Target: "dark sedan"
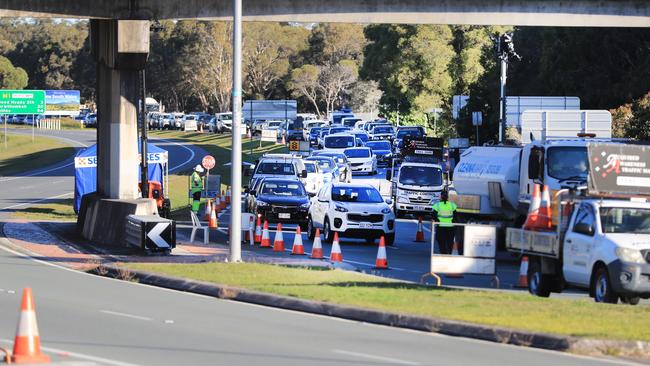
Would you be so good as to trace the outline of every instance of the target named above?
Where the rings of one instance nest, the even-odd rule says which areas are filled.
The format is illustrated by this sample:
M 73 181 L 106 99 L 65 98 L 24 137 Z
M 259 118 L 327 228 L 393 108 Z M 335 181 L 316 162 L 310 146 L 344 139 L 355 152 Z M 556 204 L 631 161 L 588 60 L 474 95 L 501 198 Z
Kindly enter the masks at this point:
M 392 157 L 392 144 L 388 141 L 369 141 L 366 143 L 366 147 L 369 147 L 376 156 L 378 165 L 386 166 L 390 166 Z
M 253 213 L 260 214 L 263 220 L 276 223 L 278 222 L 298 224 L 304 229 L 307 223 L 308 212 L 310 204 L 310 197 L 301 182 L 297 180 L 281 178 L 266 178 L 259 186 L 258 190 L 250 193 L 256 197 L 252 208 Z

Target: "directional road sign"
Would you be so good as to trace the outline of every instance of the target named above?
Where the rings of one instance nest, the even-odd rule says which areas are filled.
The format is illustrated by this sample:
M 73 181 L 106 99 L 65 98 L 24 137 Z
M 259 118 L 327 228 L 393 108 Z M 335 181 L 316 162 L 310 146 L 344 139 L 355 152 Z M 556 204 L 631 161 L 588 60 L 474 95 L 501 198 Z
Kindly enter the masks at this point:
M 41 114 L 45 113 L 45 91 L 39 90 L 0 90 L 0 114 L 19 114 L 23 115 L 36 114 Z

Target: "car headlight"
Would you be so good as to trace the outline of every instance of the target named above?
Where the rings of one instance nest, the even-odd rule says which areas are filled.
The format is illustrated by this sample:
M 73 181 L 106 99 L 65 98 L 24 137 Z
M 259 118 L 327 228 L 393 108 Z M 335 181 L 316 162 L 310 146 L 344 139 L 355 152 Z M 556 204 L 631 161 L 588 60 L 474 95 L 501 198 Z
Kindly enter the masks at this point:
M 645 263 L 643 256 L 639 250 L 627 248 L 620 247 L 616 249 L 616 254 L 620 260 L 624 262 L 635 263 Z
M 409 201 L 408 197 L 404 196 L 398 196 L 397 200 L 399 204 L 400 203 L 409 203 Z
M 301 203 L 300 208 L 305 209 L 309 209 L 310 205 L 310 202 L 307 202 L 302 204 Z
M 337 205 L 335 207 L 335 211 L 342 212 L 348 212 L 348 209 L 344 207 Z
M 382 215 L 383 214 L 389 214 L 391 213 L 391 209 L 387 207 L 381 210 Z
M 264 201 L 258 200 L 256 203 L 258 207 L 266 207 L 270 205 L 268 203 Z

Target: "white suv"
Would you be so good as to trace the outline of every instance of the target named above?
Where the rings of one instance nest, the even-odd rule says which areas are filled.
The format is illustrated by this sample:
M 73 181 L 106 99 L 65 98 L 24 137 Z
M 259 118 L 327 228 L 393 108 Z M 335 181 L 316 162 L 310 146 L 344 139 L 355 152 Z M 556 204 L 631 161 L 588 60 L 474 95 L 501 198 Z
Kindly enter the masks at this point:
M 372 243 L 381 236 L 385 236 L 386 245 L 393 245 L 395 237 L 395 217 L 389 205 L 383 198 L 376 188 L 368 184 L 356 184 L 334 183 L 323 186 L 317 196 L 312 198 L 308 219 L 308 234 L 310 239 L 314 239 L 316 227 L 322 229 L 325 241 L 330 243 L 333 239 L 334 232 L 338 232 L 340 236 L 366 239 L 366 243 Z

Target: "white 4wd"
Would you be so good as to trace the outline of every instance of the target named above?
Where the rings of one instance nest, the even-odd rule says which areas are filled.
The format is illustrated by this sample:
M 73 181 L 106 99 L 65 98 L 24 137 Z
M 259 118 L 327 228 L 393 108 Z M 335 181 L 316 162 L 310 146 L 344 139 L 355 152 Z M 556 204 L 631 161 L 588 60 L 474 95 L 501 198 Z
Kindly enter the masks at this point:
M 339 236 L 366 239 L 366 243 L 373 243 L 378 238 L 384 235 L 386 245 L 393 245 L 395 236 L 395 217 L 390 207 L 375 187 L 367 184 L 357 184 L 336 183 L 326 185 L 322 188 L 317 196 L 312 198 L 308 220 L 308 232 L 310 240 L 314 238 L 316 227 L 323 231 L 325 242 L 333 241 L 334 232 L 338 232 Z

